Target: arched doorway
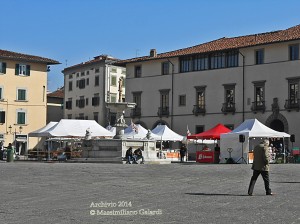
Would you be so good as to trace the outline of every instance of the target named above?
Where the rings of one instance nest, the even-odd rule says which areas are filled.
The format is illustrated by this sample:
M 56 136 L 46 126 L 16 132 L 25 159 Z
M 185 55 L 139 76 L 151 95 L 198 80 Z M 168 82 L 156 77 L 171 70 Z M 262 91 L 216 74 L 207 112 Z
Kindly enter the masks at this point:
M 278 119 L 274 119 L 270 124 L 270 128 L 277 131 L 284 132 L 284 125 L 282 121 Z

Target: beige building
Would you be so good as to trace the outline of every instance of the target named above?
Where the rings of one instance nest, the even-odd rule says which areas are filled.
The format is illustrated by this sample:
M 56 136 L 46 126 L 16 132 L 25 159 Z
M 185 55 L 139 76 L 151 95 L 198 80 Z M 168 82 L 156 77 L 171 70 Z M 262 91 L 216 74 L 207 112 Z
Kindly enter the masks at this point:
M 62 87 L 58 89 L 57 90 L 47 94 L 47 124 L 52 121 L 54 121 L 59 122 L 62 118 L 63 120 L 63 110 L 64 92 L 64 88 Z
M 114 124 L 116 115 L 108 112 L 105 102 L 123 102 L 125 99 L 125 85 L 126 71 L 125 67 L 116 66 L 114 63 L 119 60 L 106 55 L 100 55 L 89 61 L 66 68 L 62 71 L 64 75 L 64 119 L 79 119 L 94 120 L 104 127 L 109 124 Z
M 295 134 L 296 138 L 295 146 L 300 146 L 299 82 L 300 78 L 299 44 L 300 40 L 300 25 L 284 30 L 230 38 L 222 38 L 194 46 L 165 53 L 157 54 L 155 49 L 150 50 L 150 55 L 121 61 L 120 64 L 126 65 L 126 101 L 137 103 L 137 107 L 125 115 L 127 119 L 133 118 L 133 121 L 151 129 L 159 123 L 164 123 L 180 134 L 185 135 L 188 127 L 192 133 L 198 133 L 211 128 L 217 124 L 221 123 L 233 129 L 246 119 L 255 118 L 275 130 Z M 286 141 L 287 145 L 291 146 L 290 142 Z
M 49 69 L 49 65 L 59 64 L 59 62 L 51 59 L 35 56 L 13 52 L 4 50 L 0 50 L 0 135 L 0 141 L 4 141 L 4 145 L 6 146 L 11 143 L 16 146 L 16 152 L 19 154 L 24 154 L 29 149 L 35 147 L 38 143 L 38 138 L 32 138 L 28 139 L 28 133 L 38 129 L 46 125 L 46 118 L 47 98 L 46 94 L 47 90 L 47 70 Z

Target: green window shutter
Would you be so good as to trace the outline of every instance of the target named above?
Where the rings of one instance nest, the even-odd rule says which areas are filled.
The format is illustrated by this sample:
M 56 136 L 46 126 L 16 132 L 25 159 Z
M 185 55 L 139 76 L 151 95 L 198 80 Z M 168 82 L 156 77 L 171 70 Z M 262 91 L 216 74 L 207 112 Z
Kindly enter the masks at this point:
M 19 64 L 16 64 L 15 67 L 15 75 L 19 75 Z
M 2 73 L 6 74 L 6 64 L 5 61 L 2 65 Z
M 17 123 L 20 124 L 25 124 L 25 113 L 23 112 L 18 112 L 18 116 L 17 120 L 18 118 Z
M 29 76 L 30 76 L 30 65 L 26 65 L 26 75 Z
M 0 111 L 0 123 L 5 123 L 5 111 Z

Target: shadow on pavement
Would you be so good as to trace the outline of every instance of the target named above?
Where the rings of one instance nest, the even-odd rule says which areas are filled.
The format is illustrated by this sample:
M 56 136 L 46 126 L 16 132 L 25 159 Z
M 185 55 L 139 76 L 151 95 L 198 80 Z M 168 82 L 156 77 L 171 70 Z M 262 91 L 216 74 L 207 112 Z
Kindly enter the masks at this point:
M 223 194 L 219 193 L 221 194 L 215 193 L 186 193 L 184 194 L 191 195 L 197 195 L 201 196 L 199 195 L 206 196 L 245 196 L 250 197 L 246 194 L 242 194 L 240 195 L 234 194 Z

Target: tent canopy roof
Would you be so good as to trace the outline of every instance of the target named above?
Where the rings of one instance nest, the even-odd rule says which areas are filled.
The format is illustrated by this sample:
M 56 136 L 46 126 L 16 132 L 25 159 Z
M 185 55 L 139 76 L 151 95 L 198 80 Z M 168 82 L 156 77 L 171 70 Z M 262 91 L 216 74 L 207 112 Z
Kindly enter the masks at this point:
M 280 137 L 278 138 L 286 137 L 290 137 L 290 135 L 286 133 L 276 131 L 266 126 L 260 122 L 256 119 L 248 119 L 244 121 L 244 122 L 231 132 L 226 134 L 222 134 L 221 137 L 229 137 L 232 135 L 240 135 L 242 134 L 248 137 Z
M 220 134 L 231 132 L 231 130 L 223 125 L 219 123 L 214 127 L 208 130 L 201 133 L 196 134 L 188 136 L 187 138 L 190 139 L 220 139 Z
M 184 136 L 178 134 L 173 131 L 168 127 L 165 125 L 158 125 L 152 130 L 152 134 L 153 133 L 159 136 L 162 141 L 182 141 L 184 138 Z
M 45 137 L 49 136 L 49 133 L 47 131 L 59 122 L 54 122 L 52 121 L 50 122 L 45 126 L 35 131 L 31 132 L 28 134 L 30 138 L 31 137 Z
M 38 132 L 44 136 L 51 137 L 85 137 L 88 128 L 91 134 L 91 137 L 112 137 L 115 135 L 114 134 L 107 130 L 96 122 L 95 120 L 87 120 L 61 119 L 58 123 L 47 129 L 40 132 Z M 29 135 L 31 134 L 30 132 Z

